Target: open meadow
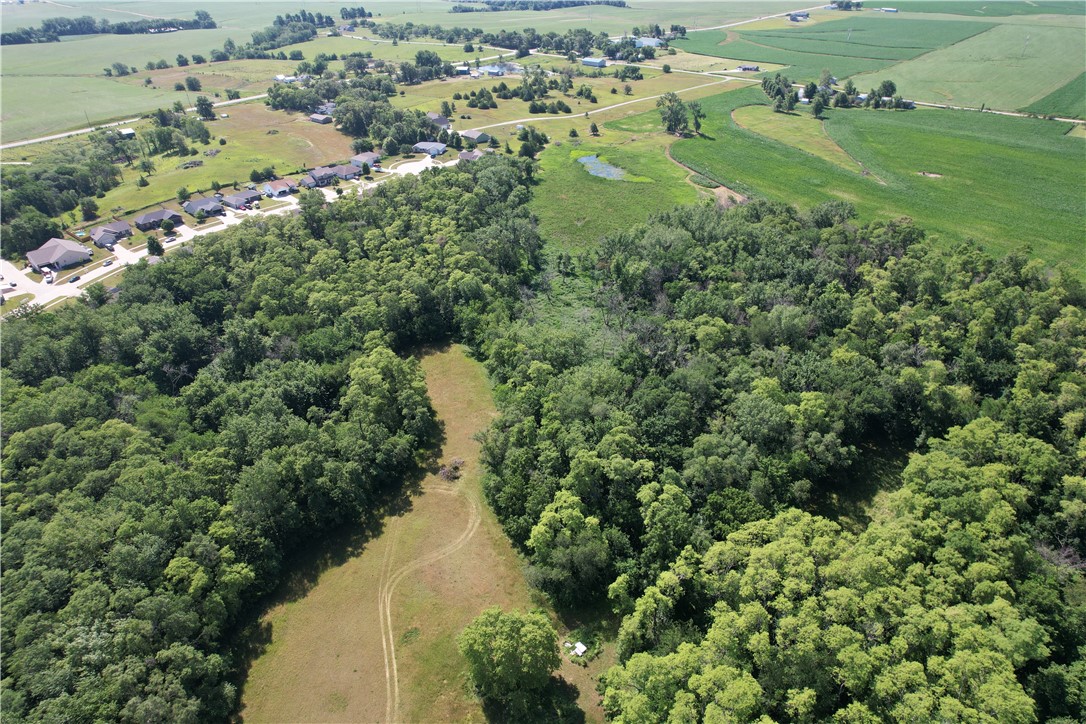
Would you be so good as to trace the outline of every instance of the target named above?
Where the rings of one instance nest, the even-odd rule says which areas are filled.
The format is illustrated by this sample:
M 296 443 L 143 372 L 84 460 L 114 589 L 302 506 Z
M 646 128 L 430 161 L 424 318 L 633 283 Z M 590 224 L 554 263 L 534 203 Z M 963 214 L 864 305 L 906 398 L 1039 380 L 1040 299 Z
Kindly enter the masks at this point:
M 739 127 L 730 114 L 739 107 L 767 102 L 760 89 L 752 88 L 719 95 L 702 102 L 710 117 L 705 124 L 706 137 L 678 141 L 670 147 L 673 158 L 727 187 L 780 200 L 804 209 L 826 201 L 845 200 L 856 205 L 863 221 L 908 216 L 948 244 L 968 238 L 997 254 L 1030 247 L 1033 255 L 1052 263 L 1062 262 L 1079 271 L 1086 267 L 1080 248 L 1084 232 L 1081 188 L 1086 181 L 1081 140 L 1067 135 L 1068 125 L 1040 120 L 938 110 L 887 112 L 857 110 L 827 110 L 826 131 L 841 149 L 871 171 L 864 177 L 807 151 L 808 129 L 787 135 L 784 124 L 819 126 L 819 122 L 804 111 L 779 122 L 773 138 Z
M 423 480 L 408 509 L 388 519 L 379 535 L 310 576 L 311 583 L 300 593 L 288 585 L 263 617 L 268 639 L 262 654 L 252 663 L 242 695 L 245 722 L 320 721 L 478 721 L 484 716 L 466 678 L 466 665 L 455 646 L 458 632 L 488 605 L 532 610 L 541 604 L 525 583 L 520 561 L 482 497 L 478 442 L 473 436 L 487 428 L 496 413 L 484 367 L 468 357 L 463 347 L 455 346 L 421 356 L 430 400 L 445 429 L 438 462 L 464 461 L 460 479 L 445 482 L 434 470 Z M 599 674 L 609 660 L 606 653 L 585 669 L 565 661 L 559 673 L 577 687 L 577 700 L 563 702 L 567 708 L 580 709 L 591 722 L 603 720 L 589 677 Z

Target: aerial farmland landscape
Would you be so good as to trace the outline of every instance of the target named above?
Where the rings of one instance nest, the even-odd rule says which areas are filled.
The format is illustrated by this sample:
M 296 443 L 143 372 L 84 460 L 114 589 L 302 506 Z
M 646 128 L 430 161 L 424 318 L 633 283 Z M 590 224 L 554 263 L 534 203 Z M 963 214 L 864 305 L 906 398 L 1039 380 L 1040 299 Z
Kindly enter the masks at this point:
M 813 6 L 781 0 L 270 0 L 0 0 L 0 717 L 7 722 L 1086 722 L 1086 0 L 832 0 Z

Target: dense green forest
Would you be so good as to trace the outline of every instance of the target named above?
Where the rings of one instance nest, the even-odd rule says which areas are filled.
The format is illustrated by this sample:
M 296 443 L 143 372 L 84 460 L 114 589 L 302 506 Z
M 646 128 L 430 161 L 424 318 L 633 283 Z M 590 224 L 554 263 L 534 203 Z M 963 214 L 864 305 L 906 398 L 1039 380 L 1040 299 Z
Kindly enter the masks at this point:
M 726 212 L 708 205 L 676 209 L 609 238 L 575 262 L 553 252 L 558 273 L 581 275 L 592 289 L 602 324 L 572 327 L 530 322 L 527 303 L 545 290 L 543 242 L 526 207 L 534 183 L 531 159 L 494 156 L 380 185 L 371 196 L 328 203 L 311 191 L 295 217 L 258 219 L 201 240 L 156 266 L 132 266 L 116 296 L 92 287 L 80 304 L 3 323 L 3 707 L 5 720 L 205 721 L 226 719 L 236 705 L 230 636 L 281 577 L 285 557 L 338 524 L 378 519 L 435 436 L 435 424 L 411 349 L 451 337 L 471 345 L 494 377 L 501 415 L 483 439 L 487 499 L 528 563 L 528 577 L 564 611 L 593 611 L 606 601 L 621 615 L 617 665 L 600 682 L 606 713 L 619 721 L 815 720 L 1081 721 L 1086 703 L 1086 442 L 1086 293 L 1080 280 L 1018 254 L 996 261 L 971 244 L 938 251 L 911 222 L 863 224 L 848 204 L 833 203 L 805 212 L 761 200 Z M 836 493 L 872 482 L 882 487 L 863 523 L 830 520 Z M 872 481 L 877 464 L 909 454 L 908 462 Z
M 385 184 L 370 197 L 327 205 L 316 191 L 306 196 L 299 216 L 262 218 L 204 240 L 160 265 L 129 268 L 116 300 L 99 287 L 87 293 L 82 304 L 4 322 L 3 359 L 3 708 L 5 721 L 210 721 L 224 719 L 236 705 L 228 637 L 248 605 L 277 584 L 285 556 L 336 525 L 379 516 L 436 432 L 418 365 L 403 353 L 422 343 L 476 335 L 485 314 L 499 314 L 538 264 L 539 238 L 524 209 L 532 162 L 494 157 L 444 173 Z

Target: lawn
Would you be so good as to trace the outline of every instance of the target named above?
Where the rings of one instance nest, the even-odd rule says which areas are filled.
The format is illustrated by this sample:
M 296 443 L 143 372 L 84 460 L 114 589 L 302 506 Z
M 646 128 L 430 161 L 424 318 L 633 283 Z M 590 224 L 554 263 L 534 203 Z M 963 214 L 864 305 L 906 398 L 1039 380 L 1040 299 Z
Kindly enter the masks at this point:
M 825 127 L 830 137 L 876 177 L 862 177 L 794 147 L 738 127 L 729 114 L 738 107 L 766 101 L 760 89 L 752 88 L 716 96 L 702 102 L 709 116 L 705 129 L 710 138 L 683 140 L 672 145 L 673 158 L 726 186 L 791 203 L 803 209 L 827 201 L 841 199 L 854 203 L 865 221 L 907 215 L 948 244 L 970 237 L 997 255 L 1031 245 L 1033 255 L 1050 262 L 1062 262 L 1079 271 L 1086 266 L 1080 249 L 1085 229 L 1081 189 L 1086 179 L 1080 139 L 1065 136 L 1068 124 L 985 114 L 924 109 L 907 112 L 829 110 Z M 796 116 L 797 125 L 810 120 Z
M 242 694 L 243 716 L 247 722 L 280 721 L 384 721 L 388 710 L 386 691 L 397 689 L 391 679 L 386 689 L 384 632 L 391 631 L 398 675 L 399 705 L 391 714 L 392 721 L 441 721 L 482 720 L 482 712 L 467 683 L 464 662 L 456 649 L 455 637 L 470 620 L 489 605 L 523 609 L 540 605 L 523 580 L 522 563 L 482 498 L 477 433 L 487 428 L 496 413 L 483 367 L 469 358 L 461 346 L 424 354 L 421 359 L 432 404 L 445 428 L 440 460 L 465 460 L 462 478 L 449 484 L 431 472 L 412 496 L 409 507 L 387 518 L 379 534 L 371 540 L 360 538 L 334 554 L 315 554 L 317 571 L 306 574 L 303 590 L 289 586 L 262 619 L 269 641 L 262 655 L 253 662 Z M 593 689 L 581 685 L 579 702 L 590 720 L 602 720 Z M 584 675 L 568 662 L 561 672 L 572 680 Z M 389 603 L 387 618 L 382 618 L 380 601 Z
M 822 122 L 814 118 L 804 110 L 791 114 L 774 112 L 768 105 L 751 105 L 735 109 L 732 113 L 733 120 L 741 127 L 756 133 L 787 144 L 832 163 L 846 170 L 858 173 L 862 170 L 859 164 L 851 157 L 827 134 Z
M 917 100 L 975 107 L 986 106 L 1006 110 L 1025 108 L 1063 89 L 1081 74 L 1086 53 L 1086 34 L 1077 28 L 1005 24 L 954 45 L 875 73 L 853 78 L 859 88 L 875 86 L 883 78 L 893 78 L 903 96 Z M 1056 98 L 1073 104 L 1076 100 L 1071 92 Z M 1080 86 L 1076 106 L 1081 108 L 1083 97 Z

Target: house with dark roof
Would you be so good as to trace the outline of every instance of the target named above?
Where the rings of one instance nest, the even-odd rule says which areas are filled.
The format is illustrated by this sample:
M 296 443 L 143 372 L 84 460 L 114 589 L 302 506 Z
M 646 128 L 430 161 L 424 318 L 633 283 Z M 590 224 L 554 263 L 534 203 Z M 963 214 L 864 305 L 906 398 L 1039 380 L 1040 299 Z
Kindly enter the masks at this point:
M 153 211 L 143 214 L 135 218 L 134 223 L 137 229 L 144 231 L 152 229 L 159 228 L 164 221 L 169 220 L 176 226 L 183 225 L 183 218 L 179 213 L 170 209 L 158 209 Z
M 95 227 L 90 231 L 90 236 L 94 244 L 100 248 L 111 248 L 122 239 L 132 235 L 131 225 L 126 221 L 121 220 Z
M 363 164 L 369 165 L 372 168 L 380 165 L 380 154 L 374 150 L 369 152 L 359 153 L 351 158 L 351 164 L 361 168 Z
M 254 190 L 243 190 L 225 197 L 220 201 L 224 206 L 235 209 L 238 209 L 244 206 L 248 206 L 259 200 L 262 196 L 261 192 Z
M 460 136 L 465 139 L 470 140 L 478 144 L 486 143 L 490 140 L 490 136 L 483 131 L 473 130 L 467 130 L 460 132 Z
M 332 183 L 337 176 L 332 167 L 317 167 L 311 171 L 305 176 L 299 182 L 302 187 L 311 188 L 323 187 Z
M 447 145 L 439 142 L 418 142 L 412 148 L 414 152 L 425 153 L 433 157 L 446 153 Z
M 281 179 L 265 183 L 262 187 L 264 194 L 271 198 L 279 197 L 291 194 L 297 191 L 298 187 L 297 183 L 291 179 Z
M 353 180 L 358 178 L 361 174 L 361 168 L 352 164 L 347 165 L 338 165 L 331 168 L 338 179 L 342 180 Z
M 333 119 L 330 115 L 316 113 L 309 115 L 309 120 L 316 123 L 321 124 L 328 124 L 332 123 Z
M 220 215 L 224 213 L 224 208 L 220 201 L 213 197 L 197 199 L 191 199 L 181 205 L 185 212 L 193 216 L 205 216 Z
M 45 266 L 55 270 L 86 262 L 90 260 L 92 253 L 87 247 L 70 240 L 58 238 L 52 238 L 47 241 L 39 248 L 27 253 L 27 261 L 34 270 L 40 273 Z
M 434 124 L 443 129 L 448 129 L 451 125 L 448 118 L 440 114 L 432 112 L 428 112 L 426 115 Z

